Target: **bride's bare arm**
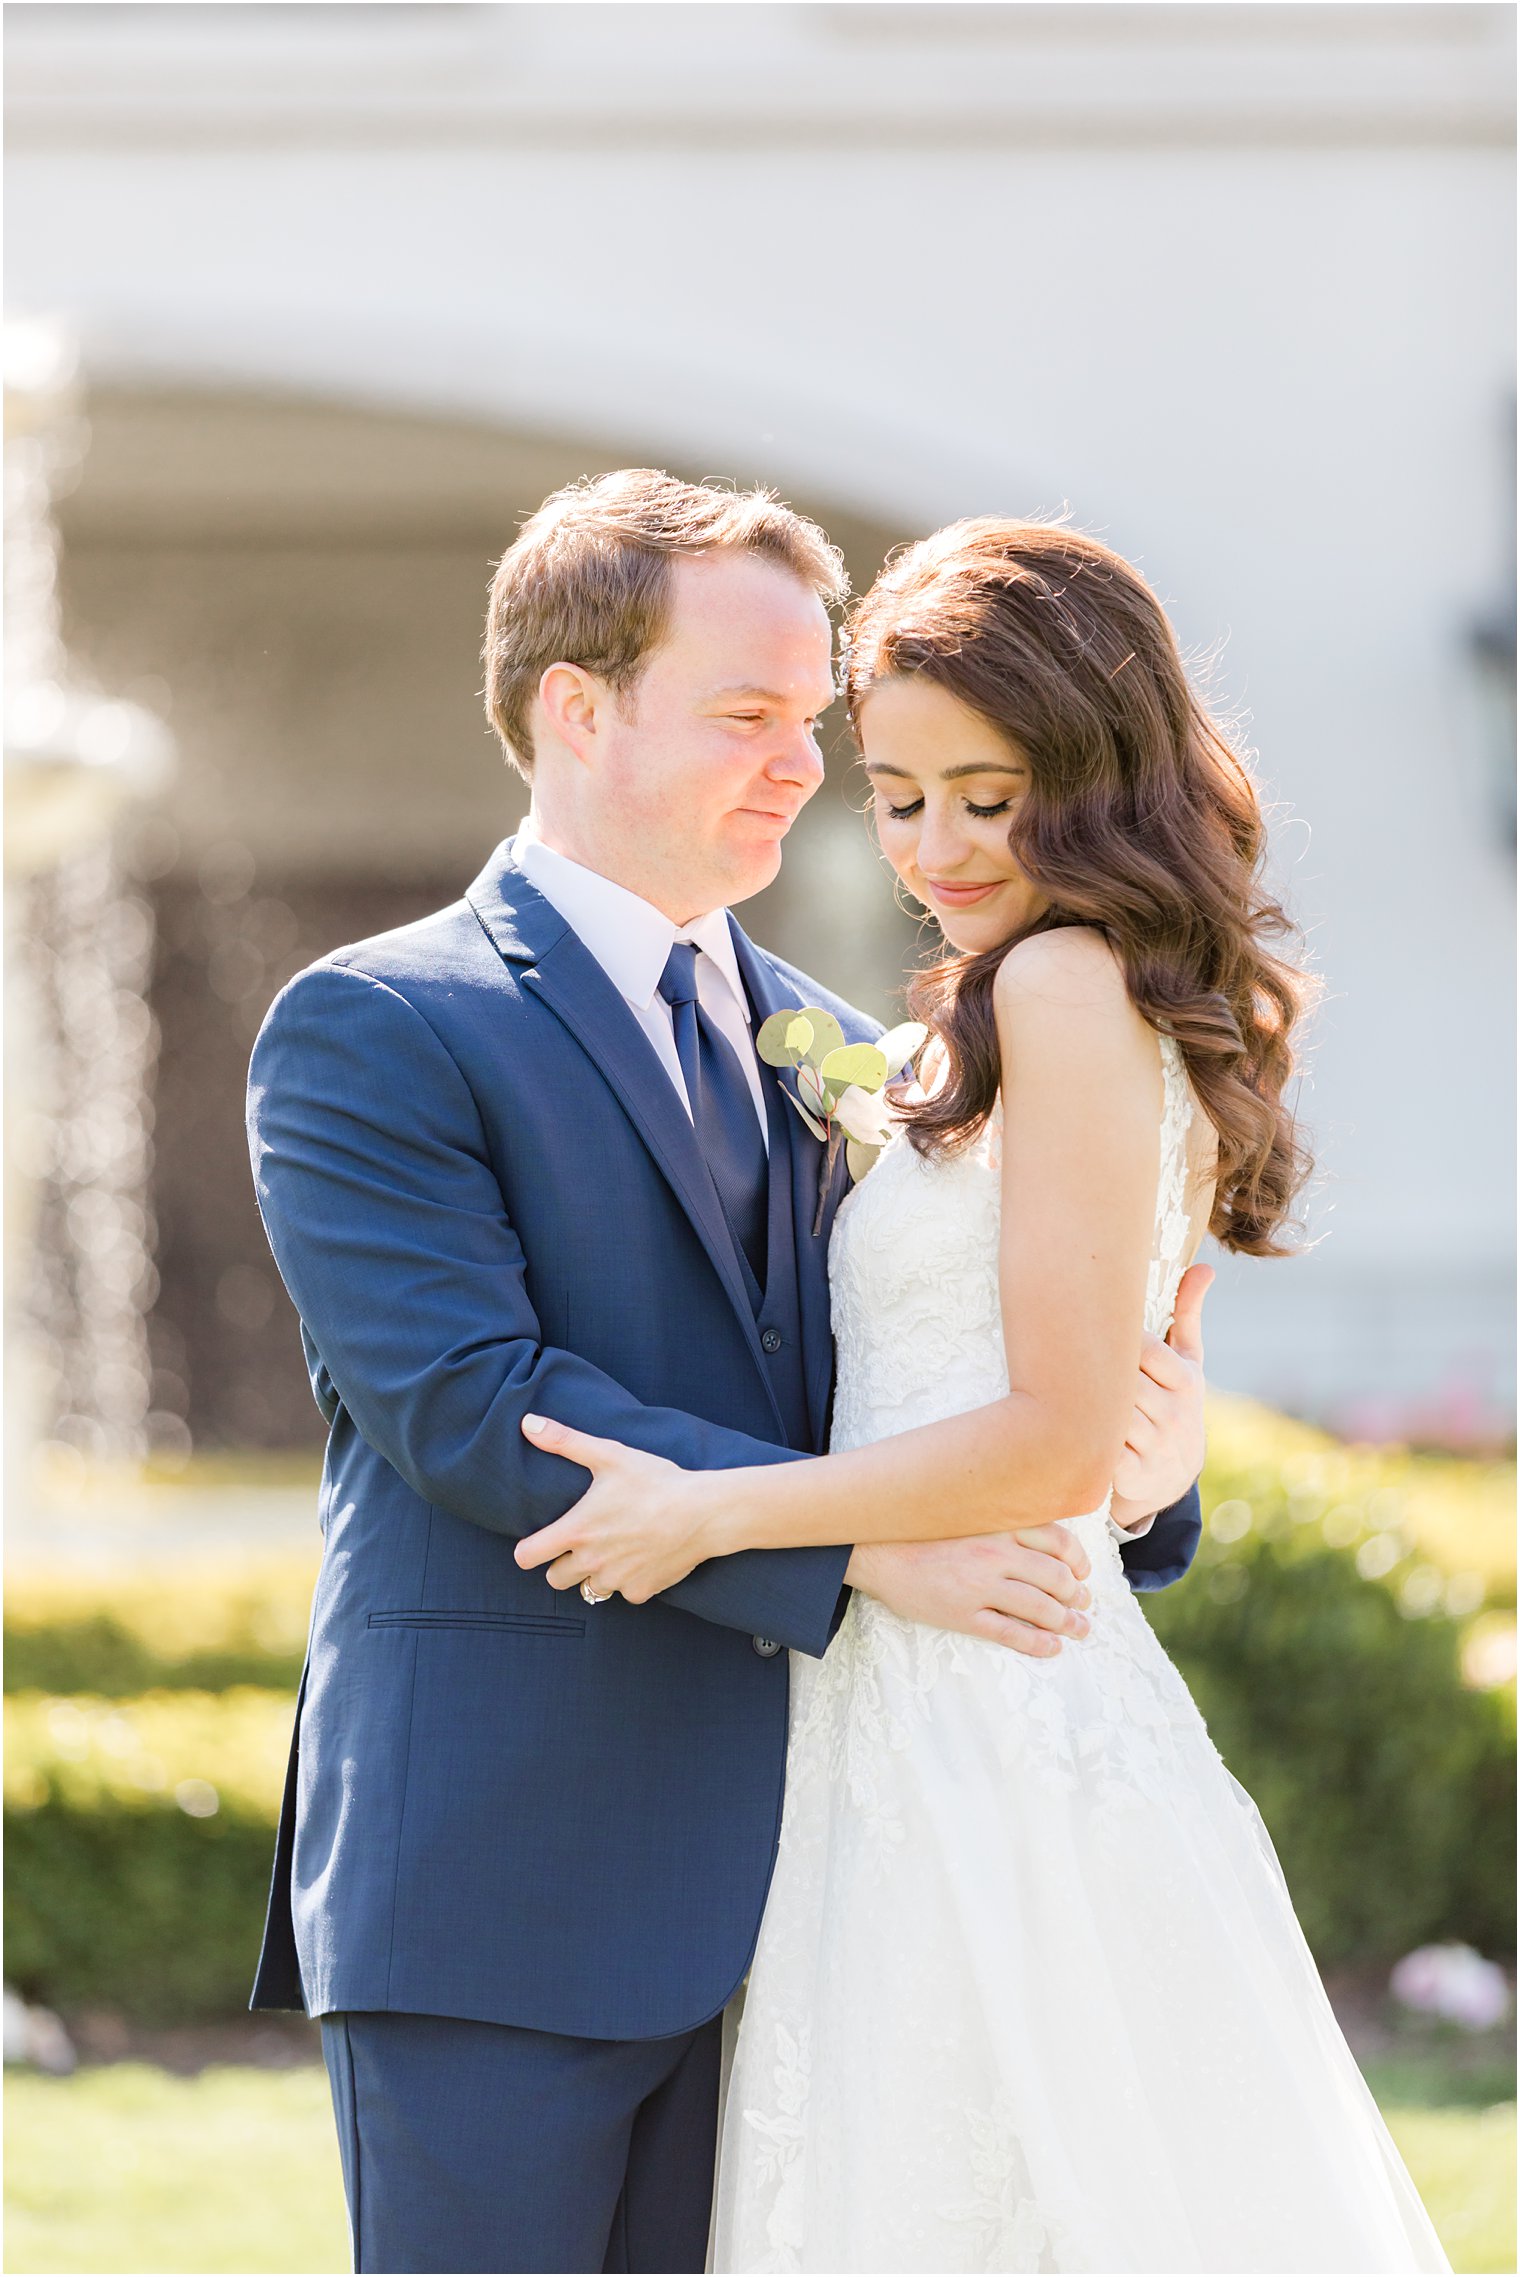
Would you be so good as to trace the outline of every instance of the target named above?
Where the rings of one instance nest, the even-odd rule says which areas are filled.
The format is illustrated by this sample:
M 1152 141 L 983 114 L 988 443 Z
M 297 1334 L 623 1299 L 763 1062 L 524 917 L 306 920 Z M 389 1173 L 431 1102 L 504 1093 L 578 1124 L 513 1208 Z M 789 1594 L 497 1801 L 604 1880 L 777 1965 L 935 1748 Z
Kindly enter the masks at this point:
M 1077 928 L 1031 937 L 1006 958 L 994 988 L 1003 1077 L 1002 1305 L 1010 1389 L 1003 1400 L 851 1451 L 774 1469 L 692 1473 L 540 1418 L 524 1424 L 538 1444 L 590 1469 L 594 1485 L 562 1520 L 518 1546 L 519 1563 L 548 1566 L 556 1587 L 590 1578 L 639 1602 L 707 1558 L 746 1548 L 926 1540 L 1035 1527 L 1099 1504 L 1110 1484 L 1131 1415 L 1159 1166 L 1161 1079 L 1157 1037 L 1131 1006 L 1113 955 L 1096 932 Z

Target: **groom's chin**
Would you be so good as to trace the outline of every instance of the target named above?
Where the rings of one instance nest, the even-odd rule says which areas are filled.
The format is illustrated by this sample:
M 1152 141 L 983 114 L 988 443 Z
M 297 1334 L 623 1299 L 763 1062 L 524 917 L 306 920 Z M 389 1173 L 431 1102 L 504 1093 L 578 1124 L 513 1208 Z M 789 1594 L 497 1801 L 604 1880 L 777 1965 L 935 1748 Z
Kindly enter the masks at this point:
M 774 882 L 782 866 L 782 847 L 780 838 L 766 842 L 754 841 L 749 846 L 732 848 L 729 865 L 730 883 L 726 898 L 728 904 L 738 903 L 754 896 Z

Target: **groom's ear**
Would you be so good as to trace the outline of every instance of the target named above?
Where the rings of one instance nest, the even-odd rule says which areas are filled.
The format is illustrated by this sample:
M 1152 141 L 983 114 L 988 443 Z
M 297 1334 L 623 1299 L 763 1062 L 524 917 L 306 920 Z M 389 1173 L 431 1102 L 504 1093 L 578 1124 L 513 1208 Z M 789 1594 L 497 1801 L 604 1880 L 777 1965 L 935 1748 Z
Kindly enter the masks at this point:
M 601 679 L 578 665 L 558 661 L 547 668 L 540 678 L 537 697 L 544 730 L 585 764 L 594 754 L 597 738 L 611 700 L 611 692 Z

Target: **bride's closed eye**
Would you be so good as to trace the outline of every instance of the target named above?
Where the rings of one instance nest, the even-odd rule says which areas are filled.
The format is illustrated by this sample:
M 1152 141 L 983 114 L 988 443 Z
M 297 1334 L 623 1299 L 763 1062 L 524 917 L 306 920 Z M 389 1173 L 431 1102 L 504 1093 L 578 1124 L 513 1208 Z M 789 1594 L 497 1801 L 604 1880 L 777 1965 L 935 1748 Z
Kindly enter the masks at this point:
M 992 805 L 978 805 L 969 801 L 964 802 L 967 812 L 976 818 L 993 818 L 1008 811 L 1013 802 L 1010 796 Z M 888 801 L 886 811 L 892 819 L 901 820 L 909 819 L 922 808 L 924 802 L 921 798 L 904 806 L 894 806 Z

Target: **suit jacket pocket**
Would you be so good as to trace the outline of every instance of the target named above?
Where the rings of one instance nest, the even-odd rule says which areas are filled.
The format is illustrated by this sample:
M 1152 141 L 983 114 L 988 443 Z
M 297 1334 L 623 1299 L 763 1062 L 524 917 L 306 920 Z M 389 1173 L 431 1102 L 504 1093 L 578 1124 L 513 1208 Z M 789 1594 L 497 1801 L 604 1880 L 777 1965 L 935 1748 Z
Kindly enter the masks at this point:
M 368 1627 L 377 1629 L 506 1631 L 560 1638 L 575 1638 L 585 1634 L 584 1618 L 543 1614 L 441 1609 L 377 1610 L 368 1615 Z

